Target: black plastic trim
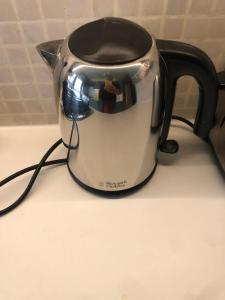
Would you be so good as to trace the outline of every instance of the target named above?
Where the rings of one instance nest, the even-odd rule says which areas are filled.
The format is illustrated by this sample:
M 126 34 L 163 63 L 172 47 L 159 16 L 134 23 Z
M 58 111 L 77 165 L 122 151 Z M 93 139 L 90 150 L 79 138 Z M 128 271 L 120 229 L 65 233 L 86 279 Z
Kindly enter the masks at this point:
M 80 27 L 73 32 L 71 34 L 68 41 L 68 46 L 72 54 L 84 61 L 91 63 L 107 65 L 122 64 L 137 60 L 142 57 L 151 49 L 152 43 L 152 39 L 148 32 L 141 26 L 131 21 L 125 19 L 113 17 L 106 17 L 86 24 Z
M 206 53 L 194 46 L 180 42 L 165 40 L 155 40 L 161 56 L 167 66 L 165 95 L 166 99 L 165 108 L 164 123 L 161 135 L 161 144 L 165 143 L 168 135 L 172 114 L 176 88 L 177 80 L 181 77 L 186 75 L 194 77 L 197 81 L 199 85 L 199 98 L 198 109 L 193 129 L 195 134 L 202 138 L 206 138 L 214 124 L 214 119 L 217 105 L 218 91 L 218 84 L 219 86 L 216 70 L 211 60 Z

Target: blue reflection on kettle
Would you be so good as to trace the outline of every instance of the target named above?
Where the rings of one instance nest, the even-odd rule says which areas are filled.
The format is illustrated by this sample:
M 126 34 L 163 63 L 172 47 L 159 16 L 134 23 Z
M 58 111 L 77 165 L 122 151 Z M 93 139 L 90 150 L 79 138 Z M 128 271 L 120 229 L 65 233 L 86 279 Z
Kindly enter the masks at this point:
M 68 118 L 72 120 L 81 120 L 89 116 L 92 112 L 89 106 L 89 98 L 87 94 L 87 92 L 85 92 L 85 85 L 87 88 L 86 78 L 80 74 L 78 76 L 76 73 L 72 73 L 67 76 L 63 82 L 62 98 L 63 100 L 64 111 L 67 117 Z

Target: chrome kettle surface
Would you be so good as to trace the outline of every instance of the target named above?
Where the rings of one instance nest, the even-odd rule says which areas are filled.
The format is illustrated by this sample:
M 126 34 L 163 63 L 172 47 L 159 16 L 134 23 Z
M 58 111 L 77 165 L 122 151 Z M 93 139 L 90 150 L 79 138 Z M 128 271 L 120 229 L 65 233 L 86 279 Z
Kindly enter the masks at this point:
M 78 180 L 93 188 L 107 191 L 127 189 L 137 185 L 146 179 L 156 166 L 156 154 L 159 132 L 150 129 L 157 126 L 152 122 L 157 122 L 157 115 L 159 106 L 157 96 L 159 71 L 158 56 L 155 46 L 146 56 L 140 60 L 121 66 L 95 66 L 77 62 L 66 72 L 63 81 L 60 86 L 60 117 L 61 129 L 66 122 L 74 122 L 64 134 L 64 140 L 69 148 L 68 165 L 70 170 Z
M 37 49 L 52 71 L 54 82 L 56 103 L 59 108 L 59 121 L 64 144 L 68 149 L 68 167 L 71 174 L 78 183 L 95 191 L 116 192 L 131 189 L 148 180 L 154 172 L 157 162 L 157 153 L 160 142 L 159 138 L 162 134 L 161 144 L 162 148 L 172 152 L 170 148 L 165 146 L 171 117 L 177 79 L 185 74 L 193 76 L 198 79 L 202 92 L 194 131 L 198 136 L 206 137 L 211 126 L 216 106 L 210 99 L 217 93 L 217 86 L 214 80 L 214 68 L 209 58 L 194 48 L 188 48 L 186 44 L 167 41 L 155 41 L 144 29 L 132 22 L 117 18 L 106 18 L 88 24 L 74 32 L 64 40 L 47 42 L 39 45 Z M 167 88 L 162 83 L 165 75 L 167 79 Z M 161 133 L 163 118 L 167 121 Z M 164 94 L 169 99 L 164 106 Z M 167 66 L 163 71 L 161 67 L 165 62 Z M 192 64 L 196 65 L 196 70 L 192 70 Z M 190 64 L 185 64 L 188 59 Z
M 159 78 L 159 59 L 155 41 L 151 49 L 144 57 L 136 61 L 121 65 L 110 66 L 106 65 L 98 66 L 84 62 L 73 56 L 68 55 L 68 50 L 62 45 L 60 56 L 54 70 L 56 100 L 59 104 L 59 121 L 64 143 L 69 150 L 68 161 L 69 170 L 79 181 L 94 189 L 109 191 L 117 191 L 131 188 L 143 182 L 155 170 L 157 145 L 159 134 L 159 128 L 160 103 L 158 86 Z

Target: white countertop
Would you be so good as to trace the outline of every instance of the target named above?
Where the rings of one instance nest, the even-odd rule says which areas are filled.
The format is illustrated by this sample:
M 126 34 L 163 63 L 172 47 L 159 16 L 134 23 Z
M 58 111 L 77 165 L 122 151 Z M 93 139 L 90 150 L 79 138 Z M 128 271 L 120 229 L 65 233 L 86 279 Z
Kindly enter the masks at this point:
M 126 198 L 115 200 L 100 198 L 85 191 L 76 184 L 69 175 L 66 166 L 52 167 L 48 170 L 42 171 L 29 197 L 14 211 L 0 219 L 0 300 L 151 300 L 225 300 L 225 183 L 215 163 L 208 145 L 193 135 L 185 125 L 180 125 L 171 129 L 171 136 L 180 142 L 180 152 L 173 156 L 163 154 L 160 158 L 160 163 L 152 180 L 139 191 Z M 0 179 L 17 170 L 39 161 L 44 153 L 60 136 L 58 126 L 41 126 L 37 127 L 16 127 L 0 128 Z M 16 198 L 26 185 L 30 175 L 26 175 L 0 190 L 0 209 Z M 65 157 L 65 149 L 61 146 L 52 157 L 56 158 Z

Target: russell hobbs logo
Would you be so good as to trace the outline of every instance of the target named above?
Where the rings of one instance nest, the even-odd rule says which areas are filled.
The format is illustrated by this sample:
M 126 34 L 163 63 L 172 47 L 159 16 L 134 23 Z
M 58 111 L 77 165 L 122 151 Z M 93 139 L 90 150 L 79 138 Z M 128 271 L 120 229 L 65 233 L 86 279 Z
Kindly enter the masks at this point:
M 115 182 L 105 181 L 107 182 L 99 182 L 99 186 L 109 188 L 115 189 L 123 187 L 126 187 L 127 181 L 125 180 L 117 182 Z

